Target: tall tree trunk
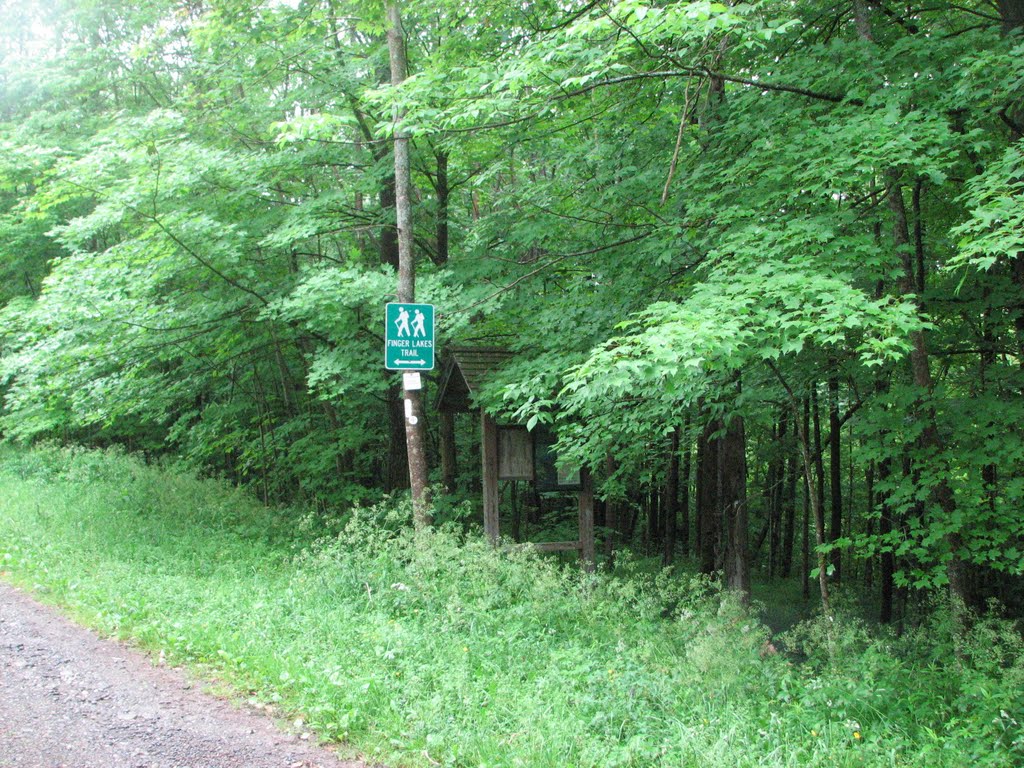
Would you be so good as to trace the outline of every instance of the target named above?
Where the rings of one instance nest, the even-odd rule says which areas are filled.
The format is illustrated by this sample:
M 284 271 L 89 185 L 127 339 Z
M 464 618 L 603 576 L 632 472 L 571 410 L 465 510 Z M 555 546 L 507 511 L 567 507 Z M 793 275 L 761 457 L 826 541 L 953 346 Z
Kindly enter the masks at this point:
M 819 402 L 817 394 L 817 384 L 811 388 L 811 411 L 814 442 L 813 446 L 815 485 L 815 495 L 812 507 L 816 537 L 816 545 L 820 550 L 827 541 L 824 516 L 825 498 L 825 475 L 823 459 L 823 448 Z M 820 563 L 826 563 L 826 556 L 820 552 L 818 558 Z M 826 572 L 822 577 L 827 579 L 828 575 L 826 566 Z
M 870 541 L 874 536 L 874 524 L 875 494 L 874 489 L 875 469 L 876 465 L 874 460 L 871 460 L 866 470 L 865 477 L 868 515 L 867 516 L 866 535 Z M 870 557 L 865 560 L 864 567 L 864 587 L 870 593 L 874 586 L 874 557 Z
M 814 432 L 814 450 L 815 456 L 812 474 L 810 450 L 806 433 L 801 439 L 804 456 L 804 471 L 811 504 L 811 509 L 814 525 L 819 587 L 823 611 L 827 614 L 831 614 L 831 609 L 826 556 L 824 550 L 826 536 L 823 511 L 824 503 L 824 471 L 822 461 L 822 449 L 819 411 L 816 388 L 812 388 L 811 406 Z
M 812 505 L 811 500 L 812 488 L 808 481 L 810 475 L 809 470 L 806 466 L 806 454 L 804 454 L 803 462 L 805 466 L 802 473 L 803 483 L 803 530 L 802 534 L 801 559 L 802 568 L 801 579 L 803 587 L 802 594 L 805 599 L 810 599 L 810 554 L 809 535 Z M 810 429 L 810 405 L 808 397 L 803 399 L 803 418 L 797 433 L 804 435 L 800 442 L 801 450 L 805 444 L 806 436 Z M 795 418 L 799 418 L 798 414 Z
M 914 299 L 916 286 L 913 262 L 907 248 L 910 238 L 903 192 L 898 172 L 891 171 L 887 174 L 888 190 L 888 204 L 893 217 L 893 244 L 900 258 L 902 274 L 899 284 L 901 295 Z M 962 540 L 958 530 L 953 530 L 945 536 L 951 554 L 946 570 L 950 593 L 956 607 L 966 605 L 968 596 L 964 567 L 960 555 Z M 914 384 L 920 389 L 924 397 L 929 397 L 933 390 L 928 350 L 924 330 L 918 330 L 911 333 L 911 345 L 910 360 Z M 924 422 L 920 440 L 921 447 L 933 451 L 935 456 L 940 456 L 944 447 L 944 442 L 938 430 L 935 413 L 930 404 L 921 404 L 918 417 Z M 956 511 L 956 504 L 951 487 L 944 473 L 930 491 L 931 499 L 939 508 L 947 521 L 953 521 Z
M 914 240 L 916 267 L 916 287 L 918 294 L 923 296 L 926 288 L 927 276 L 927 270 L 924 243 L 924 224 L 921 209 L 921 201 L 924 179 L 917 179 L 912 195 L 912 203 L 914 226 Z
M 652 487 L 645 496 L 647 516 L 646 537 L 646 553 L 650 554 L 657 551 L 658 544 L 661 540 L 660 531 L 660 495 L 655 487 Z
M 795 539 L 796 511 L 797 461 L 791 452 L 791 443 L 785 446 L 787 455 L 785 465 L 785 483 L 782 503 L 784 514 L 781 571 L 782 577 L 788 579 L 792 574 L 792 568 Z
M 997 0 L 997 5 L 1002 21 L 1003 34 L 1009 34 L 1014 30 L 1024 26 L 1024 0 Z
M 891 623 L 893 618 L 893 608 L 895 565 L 895 554 L 891 544 L 887 543 L 883 546 L 880 561 L 880 622 L 886 624 Z M 893 529 L 893 521 L 891 509 L 885 498 L 881 498 L 880 503 L 879 534 L 882 541 L 886 542 Z M 882 485 L 888 480 L 891 474 L 891 459 L 885 459 L 878 464 L 878 475 L 879 481 Z
M 740 416 L 734 416 L 730 421 L 725 435 L 717 441 L 720 445 L 719 471 L 721 475 L 721 500 L 727 532 L 725 552 L 725 583 L 728 588 L 738 593 L 741 601 L 745 605 L 750 603 L 750 573 L 748 543 L 748 518 L 746 484 L 746 442 L 744 422 Z
M 681 516 L 679 541 L 684 557 L 689 556 L 690 546 L 690 511 L 691 501 L 690 490 L 692 455 L 692 442 L 689 435 L 689 415 L 687 418 L 684 427 L 686 443 L 682 457 L 681 480 L 681 499 L 680 506 Z
M 404 406 L 402 400 L 402 389 L 399 383 L 395 382 L 388 386 L 385 396 L 386 400 L 385 404 L 388 420 L 388 451 L 386 463 L 384 469 L 384 487 L 389 492 L 409 487 L 409 478 L 407 453 L 405 443 L 405 425 Z
M 788 408 L 783 408 L 779 414 L 777 430 L 773 430 L 776 437 L 774 451 L 768 471 L 769 501 L 769 510 L 768 519 L 770 532 L 769 537 L 770 548 L 769 553 L 769 576 L 773 577 L 782 573 L 783 513 L 783 505 L 786 459 L 785 450 L 788 428 Z
M 415 301 L 415 274 L 411 198 L 411 177 L 408 133 L 400 124 L 405 114 L 396 106 L 394 117 L 394 143 L 396 206 L 399 252 L 399 265 L 397 298 L 400 303 L 411 303 Z M 427 494 L 427 471 L 425 429 L 420 389 L 405 388 L 404 395 L 406 413 L 405 426 L 410 485 L 412 493 L 414 521 L 419 528 L 432 523 Z M 388 44 L 391 67 L 391 83 L 397 87 L 405 81 L 407 68 L 404 37 L 398 0 L 390 0 L 388 7 Z
M 769 366 L 787 393 L 798 432 L 798 439 L 801 450 L 806 493 L 814 521 L 817 551 L 818 579 L 823 611 L 826 615 L 831 615 L 831 606 L 827 574 L 827 561 L 823 550 L 825 539 L 825 533 L 823 515 L 823 496 L 819 484 L 815 482 L 814 469 L 808 432 L 809 422 L 808 406 L 805 401 L 803 421 L 800 419 L 799 404 L 791 388 L 777 368 L 769 362 Z M 815 446 L 818 457 L 818 476 L 819 482 L 823 474 L 820 465 L 821 444 L 820 437 L 820 420 L 818 415 L 817 400 L 812 387 L 812 398 L 816 433 Z M 805 555 L 805 563 L 809 556 Z
M 379 244 L 380 260 L 381 264 L 392 267 L 397 274 L 399 268 L 400 256 L 397 227 L 389 220 L 383 224 L 380 231 Z M 382 181 L 378 194 L 379 205 L 386 216 L 390 216 L 396 206 L 396 193 L 395 178 L 393 173 L 387 173 Z
M 834 544 L 842 535 L 842 521 L 843 517 L 842 500 L 841 431 L 841 425 L 839 413 L 839 387 L 834 360 L 829 360 L 830 371 L 828 381 L 828 401 L 830 433 L 829 438 L 831 510 L 829 542 Z M 838 584 L 841 580 L 842 553 L 837 545 L 831 552 L 831 562 L 833 569 L 833 579 Z
M 663 508 L 665 534 L 663 552 L 663 564 L 668 565 L 674 562 L 677 537 L 678 521 L 678 505 L 680 474 L 680 428 L 676 427 L 672 434 L 670 445 L 670 454 L 666 480 L 665 497 Z
M 434 260 L 436 264 L 442 265 L 447 263 L 449 256 L 449 203 L 450 191 L 448 173 L 448 153 L 444 151 L 436 151 L 437 171 L 435 190 L 437 197 L 437 207 L 435 227 L 436 231 L 436 254 Z
M 758 554 L 764 541 L 768 539 L 768 576 L 769 580 L 773 579 L 777 574 L 778 565 L 777 561 L 779 545 L 777 523 L 778 512 L 776 490 L 780 481 L 778 475 L 778 457 L 774 452 L 767 463 L 763 496 L 766 511 L 764 524 L 754 544 L 753 551 Z M 778 430 L 777 425 L 773 423 L 771 431 L 770 440 L 773 452 L 778 451 Z
M 996 340 L 992 329 L 991 316 L 991 306 L 986 306 L 982 319 L 982 347 L 979 362 L 979 392 L 984 395 L 987 391 L 988 370 L 996 361 Z M 998 478 L 997 466 L 993 463 L 988 463 L 982 467 L 982 477 L 984 492 L 987 504 L 991 513 L 995 514 Z M 985 288 L 985 298 L 988 302 L 990 295 L 990 288 Z
M 717 570 L 717 554 L 720 531 L 720 517 L 718 513 L 719 495 L 718 491 L 719 471 L 719 457 L 716 442 L 709 437 L 720 427 L 720 422 L 716 421 L 706 426 L 698 440 L 697 493 L 698 517 L 698 553 L 701 573 L 712 574 Z

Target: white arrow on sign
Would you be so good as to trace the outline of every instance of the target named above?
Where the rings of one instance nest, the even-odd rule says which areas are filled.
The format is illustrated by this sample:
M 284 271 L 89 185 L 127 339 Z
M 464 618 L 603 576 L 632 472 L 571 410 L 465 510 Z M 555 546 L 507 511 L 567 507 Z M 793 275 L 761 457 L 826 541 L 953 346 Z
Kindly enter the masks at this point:
M 411 360 L 406 360 L 402 359 L 393 361 L 393 364 L 398 365 L 414 365 L 421 366 L 426 365 L 426 361 L 421 359 Z

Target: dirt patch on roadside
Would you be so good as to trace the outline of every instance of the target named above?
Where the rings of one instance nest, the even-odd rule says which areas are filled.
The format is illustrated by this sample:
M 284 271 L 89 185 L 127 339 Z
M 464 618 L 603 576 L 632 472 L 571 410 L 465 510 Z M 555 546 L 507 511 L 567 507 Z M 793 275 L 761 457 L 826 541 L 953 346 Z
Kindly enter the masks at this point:
M 340 760 L 330 752 L 279 729 L 268 715 L 251 708 L 239 708 L 205 692 L 178 670 L 156 667 L 142 653 L 114 641 L 104 640 L 0 581 L 0 768 L 369 768 L 365 763 Z

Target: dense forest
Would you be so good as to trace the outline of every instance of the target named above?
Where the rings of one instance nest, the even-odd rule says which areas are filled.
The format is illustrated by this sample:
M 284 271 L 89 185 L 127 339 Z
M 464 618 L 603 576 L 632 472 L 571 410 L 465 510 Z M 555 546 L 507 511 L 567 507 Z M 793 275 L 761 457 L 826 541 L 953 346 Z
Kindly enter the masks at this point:
M 554 430 L 563 462 L 588 466 L 596 481 L 601 550 L 625 546 L 671 561 L 685 557 L 744 591 L 752 579 L 803 578 L 806 595 L 851 583 L 886 623 L 915 595 L 945 591 L 975 607 L 995 598 L 1020 614 L 1024 597 L 1024 23 L 1023 2 L 819 2 L 404 0 L 400 8 L 408 79 L 390 81 L 387 8 L 370 0 L 41 0 L 0 5 L 0 432 L 9 441 L 55 440 L 178 458 L 255 490 L 266 503 L 308 502 L 328 512 L 408 486 L 400 377 L 383 369 L 383 305 L 394 297 L 399 259 L 393 136 L 410 136 L 417 300 L 436 306 L 441 347 L 498 347 L 512 353 L 473 401 L 501 420 Z M 428 457 L 436 498 L 479 499 L 478 420 L 455 418 L 458 472 L 442 471 L 436 370 L 425 393 Z

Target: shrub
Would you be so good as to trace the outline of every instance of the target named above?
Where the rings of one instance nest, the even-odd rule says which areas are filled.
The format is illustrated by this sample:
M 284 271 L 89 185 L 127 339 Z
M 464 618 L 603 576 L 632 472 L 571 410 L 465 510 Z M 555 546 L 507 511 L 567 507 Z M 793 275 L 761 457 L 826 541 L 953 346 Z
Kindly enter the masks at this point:
M 992 614 L 974 621 L 970 634 L 954 645 L 948 614 L 939 605 L 902 638 L 870 626 L 846 610 L 833 619 L 814 617 L 778 641 L 712 579 L 654 570 L 624 554 L 613 573 L 588 574 L 520 546 L 491 547 L 453 515 L 453 522 L 416 533 L 407 499 L 386 498 L 336 516 L 294 509 L 269 509 L 222 483 L 198 480 L 179 470 L 156 469 L 124 454 L 47 449 L 27 453 L 5 451 L 0 457 L 0 568 L 22 583 L 37 587 L 96 627 L 130 638 L 170 660 L 210 666 L 242 692 L 276 704 L 329 738 L 344 739 L 394 765 L 509 766 L 944 766 L 1021 764 L 1023 652 L 1018 629 Z

